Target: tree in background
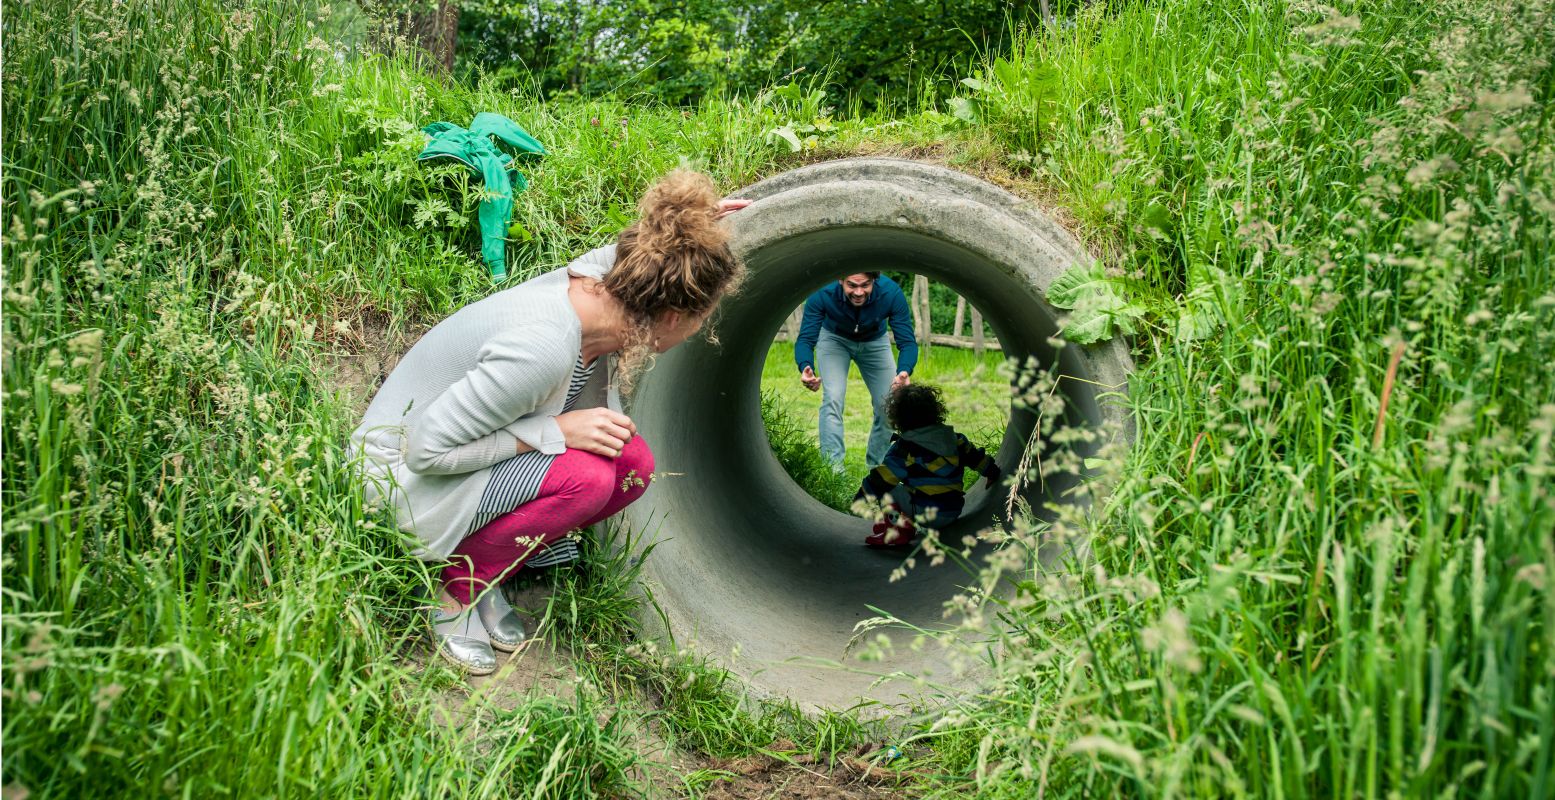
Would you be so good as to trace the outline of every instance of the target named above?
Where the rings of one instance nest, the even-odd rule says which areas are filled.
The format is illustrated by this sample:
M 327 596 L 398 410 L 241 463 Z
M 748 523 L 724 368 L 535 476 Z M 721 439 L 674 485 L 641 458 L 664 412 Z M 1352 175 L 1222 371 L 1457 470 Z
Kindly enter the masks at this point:
M 404 46 L 415 47 L 419 57 L 427 63 L 438 65 L 445 71 L 452 71 L 458 47 L 460 24 L 460 10 L 458 0 L 361 0 L 363 9 L 376 20 L 371 29 L 372 46 L 381 51 L 392 52 Z
M 585 96 L 646 94 L 669 104 L 690 104 L 721 90 L 750 94 L 797 70 L 820 76 L 868 106 L 909 101 L 918 86 L 988 50 L 1002 49 L 1015 31 L 1040 19 L 1040 5 L 1032 0 L 892 0 L 864 3 L 847 0 L 536 0 L 516 4 L 493 0 L 462 0 L 460 72 L 482 72 L 496 80 L 531 86 L 542 94 L 575 93 Z

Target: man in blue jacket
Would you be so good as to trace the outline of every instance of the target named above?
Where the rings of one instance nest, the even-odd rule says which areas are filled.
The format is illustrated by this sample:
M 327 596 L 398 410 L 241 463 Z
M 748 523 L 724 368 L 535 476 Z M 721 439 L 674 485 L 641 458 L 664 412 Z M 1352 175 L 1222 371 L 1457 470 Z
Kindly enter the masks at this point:
M 856 364 L 871 395 L 874 417 L 866 453 L 866 467 L 879 465 L 890 445 L 891 434 L 883 407 L 892 389 L 908 384 L 919 352 L 907 299 L 899 285 L 876 271 L 849 275 L 808 297 L 794 351 L 802 382 L 810 391 L 824 390 L 819 415 L 819 436 L 822 453 L 840 470 L 844 459 L 843 414 L 850 361 Z M 888 324 L 895 337 L 898 350 L 894 366 L 887 331 Z

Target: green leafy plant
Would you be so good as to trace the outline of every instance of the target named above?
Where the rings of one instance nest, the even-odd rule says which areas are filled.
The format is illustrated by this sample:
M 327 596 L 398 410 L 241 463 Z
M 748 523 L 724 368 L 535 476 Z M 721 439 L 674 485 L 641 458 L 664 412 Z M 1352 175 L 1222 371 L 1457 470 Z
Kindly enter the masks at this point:
M 993 59 L 984 70 L 978 70 L 973 77 L 962 78 L 961 84 L 973 90 L 974 95 L 953 97 L 948 102 L 951 112 L 956 118 L 973 125 L 995 124 L 1022 150 L 1033 151 L 1040 145 L 1044 132 L 1053 125 L 1054 94 L 1060 75 L 1056 69 L 1046 63 L 1033 66 L 1010 61 L 1001 56 Z
M 760 104 L 765 106 L 777 117 L 786 121 L 767 130 L 765 140 L 770 146 L 781 142 L 787 146 L 791 153 L 817 147 L 822 137 L 838 129 L 830 117 L 832 109 L 823 106 L 827 94 L 813 82 L 803 85 L 795 80 L 762 92 L 758 99 Z
M 1122 281 L 1107 276 L 1099 261 L 1085 266 L 1070 268 L 1051 283 L 1047 291 L 1047 300 L 1053 307 L 1072 311 L 1064 323 L 1064 335 L 1071 341 L 1081 344 L 1089 344 L 1108 339 L 1119 333 L 1132 335 L 1139 333 L 1139 323 L 1149 310 L 1146 306 L 1130 299 Z

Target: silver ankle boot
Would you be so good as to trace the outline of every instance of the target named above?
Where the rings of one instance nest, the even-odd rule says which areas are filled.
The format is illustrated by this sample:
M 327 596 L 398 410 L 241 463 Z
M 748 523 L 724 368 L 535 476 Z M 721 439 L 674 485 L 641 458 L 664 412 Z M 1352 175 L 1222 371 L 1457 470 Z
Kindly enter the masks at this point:
M 480 635 L 485 633 L 473 612 L 468 609 L 452 615 L 435 608 L 430 614 L 433 627 L 433 636 L 437 650 L 442 657 L 473 675 L 488 675 L 496 669 L 497 661 L 490 642 Z M 478 631 L 477 636 L 464 635 Z
M 491 587 L 478 598 L 475 604 L 476 611 L 489 636 L 492 648 L 513 653 L 526 638 L 526 632 L 522 621 L 507 602 L 500 585 Z

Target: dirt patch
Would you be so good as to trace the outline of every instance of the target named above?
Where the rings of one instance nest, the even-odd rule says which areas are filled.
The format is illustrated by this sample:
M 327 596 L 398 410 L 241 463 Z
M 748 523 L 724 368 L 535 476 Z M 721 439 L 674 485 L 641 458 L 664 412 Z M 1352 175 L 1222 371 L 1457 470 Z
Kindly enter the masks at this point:
M 707 786 L 704 797 L 709 800 L 881 800 L 908 796 L 899 788 L 905 776 L 879 764 L 871 756 L 875 754 L 864 750 L 840 757 L 831 765 L 818 761 L 806 753 L 784 753 L 786 743 L 779 742 L 771 750 L 779 755 L 760 754 L 729 760 L 713 760 L 703 768 L 723 776 Z
M 331 332 L 330 341 L 336 351 L 323 356 L 327 384 L 341 391 L 357 418 L 363 414 L 375 393 L 411 346 L 429 327 L 413 324 L 408 326 L 377 313 L 368 313 L 351 322 L 348 333 L 340 334 Z
M 464 727 L 468 713 L 484 713 L 479 709 L 498 709 L 509 711 L 520 708 L 533 698 L 543 696 L 572 701 L 583 684 L 571 654 L 553 644 L 539 627 L 549 596 L 548 590 L 537 587 L 510 594 L 510 601 L 524 622 L 529 638 L 512 654 L 496 651 L 498 666 L 493 673 L 483 676 L 466 675 L 463 682 L 451 686 L 442 693 L 441 717 L 449 726 Z M 428 638 L 423 645 L 411 648 L 404 656 L 406 665 L 414 670 L 450 666 L 433 649 Z
M 529 637 L 515 652 L 508 654 L 497 651 L 498 669 L 488 676 L 470 676 L 469 683 L 471 696 L 481 696 L 498 707 L 508 710 L 521 706 L 526 699 L 536 696 L 547 696 L 570 699 L 575 697 L 580 679 L 570 654 L 557 648 L 539 628 L 550 594 L 548 588 L 533 586 L 508 593 L 509 602 L 523 620 Z
M 819 760 L 785 740 L 775 742 L 759 754 L 720 760 L 677 748 L 654 720 L 654 700 L 648 697 L 617 697 L 615 713 L 625 713 L 629 720 L 625 732 L 631 747 L 642 759 L 632 776 L 651 798 L 701 797 L 710 800 L 892 800 L 913 796 L 903 786 L 912 776 L 885 766 L 875 745 L 863 746 L 832 761 Z M 580 676 L 575 653 L 551 641 L 541 626 L 552 589 L 545 585 L 533 585 L 509 591 L 509 600 L 524 622 L 530 637 L 514 654 L 498 653 L 499 667 L 488 676 L 471 676 L 445 690 L 438 717 L 447 725 L 471 732 L 481 728 L 469 724 L 472 715 L 481 717 L 497 709 L 512 711 L 541 696 L 573 701 L 579 691 L 593 691 Z M 444 663 L 427 645 L 405 653 L 406 664 L 421 670 Z M 612 712 L 600 710 L 600 724 Z

